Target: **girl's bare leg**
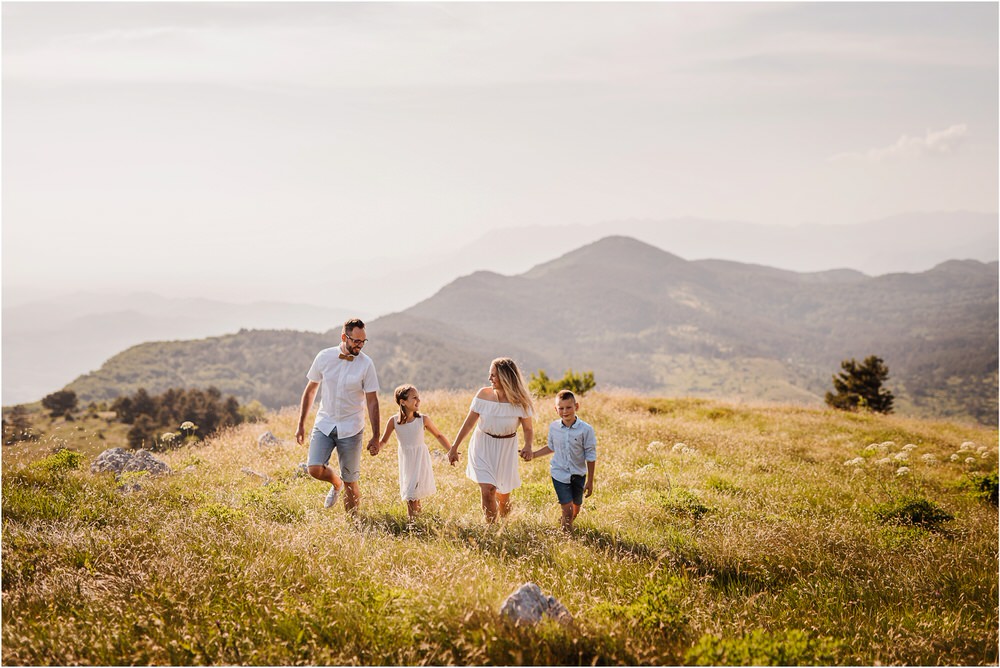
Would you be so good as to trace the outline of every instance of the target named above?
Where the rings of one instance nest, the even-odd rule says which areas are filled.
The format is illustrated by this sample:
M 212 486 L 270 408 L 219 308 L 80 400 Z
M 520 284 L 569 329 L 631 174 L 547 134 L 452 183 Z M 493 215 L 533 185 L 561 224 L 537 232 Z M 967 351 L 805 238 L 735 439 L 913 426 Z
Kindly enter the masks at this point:
M 492 523 L 496 520 L 497 514 L 497 495 L 495 486 L 487 483 L 479 483 L 481 488 L 482 504 L 485 519 L 487 523 Z
M 499 517 L 506 517 L 510 511 L 510 493 L 504 494 L 497 492 L 496 497 L 498 506 Z

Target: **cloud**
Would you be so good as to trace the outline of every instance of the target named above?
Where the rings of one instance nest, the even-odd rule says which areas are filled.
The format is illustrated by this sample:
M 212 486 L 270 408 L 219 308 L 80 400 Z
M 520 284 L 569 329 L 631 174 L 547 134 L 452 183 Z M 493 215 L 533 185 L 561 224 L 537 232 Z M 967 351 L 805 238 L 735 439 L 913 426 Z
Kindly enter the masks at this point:
M 843 161 L 847 160 L 854 161 L 881 162 L 885 160 L 919 158 L 936 155 L 952 153 L 956 150 L 968 133 L 967 124 L 955 124 L 943 130 L 936 131 L 928 130 L 923 137 L 913 137 L 903 134 L 895 143 L 885 147 L 871 149 L 864 152 L 848 152 L 835 155 L 830 158 L 831 162 Z

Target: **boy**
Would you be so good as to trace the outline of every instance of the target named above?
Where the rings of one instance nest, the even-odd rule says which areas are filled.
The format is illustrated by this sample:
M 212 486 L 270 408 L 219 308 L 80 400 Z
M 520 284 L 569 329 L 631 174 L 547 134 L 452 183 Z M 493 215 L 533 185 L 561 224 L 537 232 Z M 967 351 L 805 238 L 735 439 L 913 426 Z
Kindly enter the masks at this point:
M 550 424 L 546 446 L 532 453 L 532 458 L 553 454 L 550 466 L 552 481 L 562 510 L 561 525 L 563 530 L 568 533 L 572 532 L 573 522 L 581 508 L 584 496 L 590 497 L 593 493 L 596 458 L 596 436 L 592 427 L 576 416 L 579 404 L 570 390 L 562 390 L 556 395 L 555 408 L 559 418 Z

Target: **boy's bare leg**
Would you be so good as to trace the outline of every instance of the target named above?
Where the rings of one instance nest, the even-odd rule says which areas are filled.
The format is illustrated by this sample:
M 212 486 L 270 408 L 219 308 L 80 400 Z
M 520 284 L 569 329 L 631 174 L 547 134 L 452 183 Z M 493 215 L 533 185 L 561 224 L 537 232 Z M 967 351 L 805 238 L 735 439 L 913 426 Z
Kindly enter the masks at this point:
M 573 503 L 561 504 L 562 517 L 561 515 L 561 526 L 564 532 L 571 533 L 573 526 L 573 521 L 575 517 L 574 507 Z

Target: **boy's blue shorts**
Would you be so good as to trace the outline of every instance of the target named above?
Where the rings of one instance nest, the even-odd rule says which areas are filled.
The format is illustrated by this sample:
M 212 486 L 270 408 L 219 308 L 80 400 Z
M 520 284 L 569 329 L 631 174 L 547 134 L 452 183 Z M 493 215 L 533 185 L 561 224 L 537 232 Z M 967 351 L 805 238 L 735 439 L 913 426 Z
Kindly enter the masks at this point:
M 571 479 L 569 483 L 564 483 L 552 478 L 552 482 L 558 498 L 559 504 L 563 505 L 573 502 L 576 506 L 581 506 L 583 502 L 583 494 L 586 480 L 586 476 L 582 475 L 571 475 Z

